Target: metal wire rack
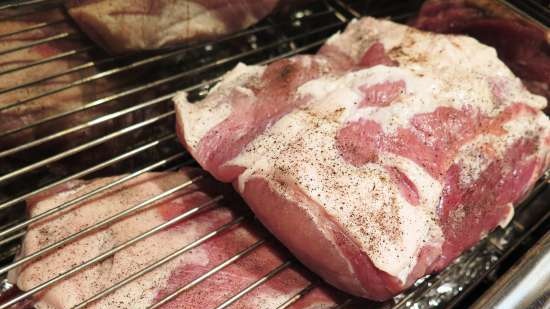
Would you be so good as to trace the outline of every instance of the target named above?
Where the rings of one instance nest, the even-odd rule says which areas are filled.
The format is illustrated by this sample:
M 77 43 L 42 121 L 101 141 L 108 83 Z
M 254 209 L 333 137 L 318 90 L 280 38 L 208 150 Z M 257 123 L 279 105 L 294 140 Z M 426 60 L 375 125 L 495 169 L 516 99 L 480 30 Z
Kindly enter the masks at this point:
M 13 110 L 79 87 L 115 79 L 116 87 L 105 94 L 72 108 L 55 113 L 0 133 L 0 278 L 4 278 L 8 271 L 60 247 L 83 235 L 97 230 L 148 206 L 178 194 L 200 177 L 179 185 L 86 228 L 62 240 L 13 261 L 29 225 L 60 212 L 150 171 L 161 170 L 174 170 L 194 163 L 178 144 L 173 130 L 174 114 L 170 100 L 176 90 L 187 90 L 194 99 L 203 97 L 221 74 L 239 62 L 254 63 L 267 63 L 299 53 L 314 51 L 332 34 L 353 18 L 365 14 L 403 21 L 414 15 L 422 1 L 401 1 L 391 5 L 383 1 L 324 0 L 313 2 L 290 12 L 269 18 L 253 27 L 214 41 L 133 56 L 109 56 L 82 37 L 68 18 L 42 22 L 15 31 L 0 33 L 0 40 L 11 37 L 64 24 L 70 25 L 74 31 L 53 32 L 48 36 L 0 51 L 1 56 L 48 43 L 72 39 L 76 36 L 84 42 L 79 47 L 0 71 L 0 78 L 57 61 L 83 56 L 87 58 L 76 65 L 40 78 L 28 80 L 11 87 L 0 89 L 0 112 Z M 512 252 L 549 222 L 549 213 L 545 211 L 544 200 L 550 197 L 547 180 L 541 180 L 523 206 L 518 208 L 518 215 L 509 227 L 492 234 L 437 276 L 429 276 L 417 282 L 414 288 L 383 304 L 367 303 L 373 308 L 432 308 L 458 305 L 468 290 L 478 286 L 482 280 L 488 280 Z M 128 174 L 103 186 L 31 218 L 25 217 L 25 200 L 74 179 L 90 178 L 124 172 Z M 210 202 L 200 205 L 69 270 L 27 291 L 8 298 L 0 298 L 0 309 L 19 303 L 62 280 L 169 226 L 207 209 L 224 196 L 218 196 Z M 82 308 L 133 280 L 249 219 L 247 213 L 224 224 L 160 260 L 153 263 L 76 306 Z M 13 20 L 48 10 L 58 9 L 61 1 L 31 0 L 0 5 L 0 21 Z M 168 295 L 150 308 L 158 308 L 198 285 L 212 275 L 265 244 L 267 240 L 261 239 Z M 226 308 L 285 269 L 299 263 L 289 259 L 222 303 L 216 308 Z M 9 96 L 18 90 L 43 84 L 78 72 L 80 77 L 32 95 L 13 99 Z M 297 302 L 321 284 L 318 280 L 313 280 L 300 291 L 280 304 L 279 308 L 286 308 Z M 336 309 L 365 303 L 350 297 L 345 297 Z M 30 132 L 34 137 L 14 145 L 3 142 Z

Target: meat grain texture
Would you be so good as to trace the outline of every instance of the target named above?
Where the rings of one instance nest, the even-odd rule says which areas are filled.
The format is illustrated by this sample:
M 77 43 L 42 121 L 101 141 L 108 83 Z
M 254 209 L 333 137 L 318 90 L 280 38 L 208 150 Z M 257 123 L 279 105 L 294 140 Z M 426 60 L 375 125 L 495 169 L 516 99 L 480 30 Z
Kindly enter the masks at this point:
M 224 186 L 210 179 L 204 179 L 161 202 L 142 209 L 107 226 L 78 238 L 72 242 L 10 272 L 8 277 L 21 291 L 26 291 L 135 237 L 223 194 L 224 200 L 212 204 L 211 208 L 176 223 L 117 252 L 108 258 L 90 266 L 34 295 L 29 303 L 37 309 L 52 309 L 71 308 L 102 291 L 237 218 L 239 200 Z M 147 308 L 263 238 L 266 234 L 247 221 L 221 234 L 157 267 L 91 304 L 85 308 Z M 179 172 L 159 173 L 147 173 L 59 213 L 33 223 L 26 234 L 20 256 L 25 256 L 63 239 L 83 229 L 132 207 L 204 173 L 197 169 L 185 169 Z M 289 256 L 270 240 L 164 305 L 160 308 L 212 308 L 222 303 L 287 260 Z M 298 266 L 291 266 L 235 302 L 231 307 L 246 309 L 273 308 L 283 303 L 308 285 L 310 280 Z M 122 177 L 117 176 L 86 181 L 73 181 L 27 201 L 30 216 L 42 213 Z M 335 305 L 339 296 L 328 288 L 318 286 L 290 308 L 327 308 Z
M 120 0 L 110 1 L 104 0 L 96 1 L 74 0 L 68 2 L 68 12 L 81 28 L 85 32 L 96 42 L 107 50 L 113 53 L 122 53 L 134 51 L 156 49 L 199 40 L 211 39 L 249 27 L 269 14 L 283 1 L 277 0 L 235 0 L 231 1 L 223 0 L 163 0 L 159 1 L 143 0 L 136 0 L 128 1 Z
M 550 120 L 542 112 L 547 99 L 529 92 L 518 78 L 498 59 L 494 49 L 466 36 L 428 33 L 389 21 L 365 18 L 350 23 L 345 31 L 332 36 L 316 55 L 304 55 L 278 61 L 267 66 L 249 66 L 241 64 L 227 74 L 202 102 L 189 103 L 185 92 L 176 95 L 177 131 L 182 143 L 201 165 L 219 180 L 232 183 L 265 226 L 307 266 L 333 285 L 352 294 L 376 300 L 385 300 L 400 292 L 425 274 L 437 272 L 499 225 L 504 226 L 512 219 L 515 206 L 550 164 Z

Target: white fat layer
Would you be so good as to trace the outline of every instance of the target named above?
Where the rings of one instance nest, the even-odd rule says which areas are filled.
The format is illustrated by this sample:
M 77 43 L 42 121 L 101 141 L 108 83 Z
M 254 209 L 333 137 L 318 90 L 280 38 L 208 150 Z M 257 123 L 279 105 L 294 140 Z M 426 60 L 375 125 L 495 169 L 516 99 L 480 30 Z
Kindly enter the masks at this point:
M 184 34 L 188 37 L 196 36 L 194 35 L 224 33 L 226 31 L 227 27 L 223 21 L 214 14 L 210 13 L 208 8 L 194 2 L 189 2 L 180 7 L 185 10 L 169 9 L 164 11 L 162 16 L 166 20 L 172 21 L 172 24 L 165 27 L 159 27 L 155 29 L 162 29 L 163 34 L 162 38 L 159 42 L 159 46 L 176 40 Z M 247 18 L 246 14 L 242 17 Z M 178 6 L 173 7 L 178 9 Z
M 384 165 L 396 167 L 410 179 L 412 183 L 414 183 L 418 191 L 420 200 L 418 207 L 424 208 L 426 212 L 434 215 L 435 217 L 436 208 L 442 195 L 443 188 L 441 183 L 430 175 L 425 169 L 413 161 L 405 157 L 386 152 L 384 152 L 380 157 L 379 162 Z
M 93 265 L 48 289 L 38 300 L 36 308 L 48 308 L 53 304 L 62 304 L 66 307 L 73 307 L 88 298 L 191 242 L 201 236 L 207 228 L 199 226 L 201 223 L 190 222 L 184 226 L 160 232 L 144 239 L 116 253 L 110 258 Z M 93 258 L 122 243 L 166 221 L 154 206 L 136 215 L 119 221 L 108 227 L 73 242 L 34 263 L 26 264 L 24 268 L 12 271 L 12 278 L 17 277 L 17 284 L 20 289 L 26 291 L 52 277 Z M 66 211 L 55 219 L 41 222 L 40 226 L 31 226 L 24 240 L 22 254 L 26 255 L 64 238 L 87 226 L 114 215 L 128 208 L 163 192 L 165 188 L 174 186 L 186 180 L 180 173 L 174 173 L 155 182 L 149 181 L 139 183 L 144 177 L 138 178 L 131 182 L 139 185 L 126 184 L 129 188 Z M 144 308 L 153 303 L 159 289 L 165 287 L 172 271 L 178 267 L 186 264 L 206 266 L 209 260 L 208 252 L 200 248 L 195 248 L 192 253 L 186 253 L 144 275 L 94 303 L 90 308 L 112 308 L 113 304 L 123 307 Z M 85 193 L 112 182 L 115 178 L 104 178 L 70 191 L 54 195 L 36 204 L 31 210 L 31 216 L 44 212 Z
M 407 94 L 401 97 L 398 103 L 384 108 L 368 107 L 357 114 L 353 113 L 355 119 L 366 117 L 377 119 L 385 126 L 385 130 L 391 131 L 403 124 L 407 125 L 411 117 L 419 113 L 431 112 L 439 106 L 446 106 L 461 108 L 469 105 L 489 116 L 494 116 L 509 104 L 520 102 L 542 110 L 546 105 L 546 98 L 528 92 L 517 77 L 497 58 L 495 49 L 482 44 L 470 37 L 455 35 L 443 35 L 424 32 L 388 21 L 369 18 L 364 18 L 349 24 L 345 35 L 339 33 L 332 36 L 327 43 L 336 47 L 347 46 L 345 52 L 354 59 L 358 60 L 373 42 L 380 42 L 392 60 L 399 62 L 399 68 L 368 68 L 372 73 L 366 73 L 368 81 L 359 82 L 363 84 L 372 84 L 389 80 L 403 79 L 407 85 Z M 500 89 L 499 101 L 494 99 L 492 88 Z M 368 77 L 374 73 L 377 77 Z
M 341 124 L 336 121 L 319 121 L 319 114 L 311 108 L 286 115 L 263 134 L 255 139 L 243 152 L 228 163 L 247 167 L 246 171 L 239 177 L 239 190 L 243 191 L 247 181 L 253 177 L 262 177 L 269 180 L 273 179 L 270 185 L 283 196 L 290 196 L 289 191 L 296 185 L 325 209 L 352 237 L 368 255 L 378 268 L 405 281 L 415 262 L 420 249 L 427 241 L 441 242 L 441 233 L 433 219 L 435 204 L 419 207 L 411 205 L 403 198 L 385 168 L 379 164 L 367 164 L 358 168 L 345 161 L 335 147 L 334 137 Z M 409 162 L 401 161 L 410 176 L 415 179 L 422 173 Z M 422 198 L 435 200 L 434 193 L 428 192 L 427 185 L 422 192 Z M 323 222 L 317 222 L 322 226 Z
M 311 81 L 301 86 L 298 90 L 298 94 L 302 96 L 310 96 L 323 102 L 314 104 L 319 105 L 323 103 L 332 109 L 344 108 L 346 109 L 342 116 L 350 122 L 367 119 L 376 121 L 386 133 L 394 133 L 399 128 L 405 128 L 410 126 L 411 119 L 416 115 L 430 113 L 441 107 L 449 107 L 460 110 L 467 109 L 489 116 L 495 116 L 511 104 L 519 102 L 511 95 L 507 96 L 509 100 L 497 104 L 491 91 L 491 80 L 484 78 L 478 82 L 466 83 L 462 80 L 452 79 L 452 83 L 443 79 L 426 75 L 421 76 L 408 69 L 399 67 L 376 66 L 371 68 L 353 72 L 339 78 L 323 78 Z M 359 88 L 383 83 L 405 81 L 406 91 L 402 94 L 389 106 L 381 107 L 373 106 L 359 107 L 363 95 Z M 541 106 L 538 99 L 545 99 L 538 96 L 527 94 L 522 102 L 532 102 L 531 106 Z M 333 97 L 332 101 L 320 99 L 328 96 Z M 516 90 L 516 97 L 518 91 L 524 93 L 521 88 Z M 323 108 L 315 105 L 314 109 Z M 513 85 L 509 87 L 522 86 L 520 85 Z
M 434 217 L 434 210 L 439 203 L 442 188 L 440 184 L 412 162 L 400 157 L 381 153 L 379 162 L 356 167 L 343 160 L 335 145 L 335 134 L 350 121 L 371 120 L 379 124 L 386 133 L 393 133 L 399 128 L 408 128 L 414 115 L 432 112 L 442 106 L 463 109 L 488 116 L 495 116 L 511 104 L 520 102 L 538 109 L 546 105 L 545 98 L 528 93 L 521 83 L 497 57 L 495 50 L 465 36 L 447 36 L 422 32 L 387 21 L 366 18 L 350 23 L 345 35 L 337 34 L 329 39 L 328 44 L 334 47 L 346 47 L 341 51 L 357 61 L 373 42 L 381 42 L 390 57 L 400 64 L 396 67 L 377 66 L 345 74 L 341 77 L 327 76 L 304 84 L 298 90 L 298 95 L 309 98 L 307 106 L 302 106 L 283 117 L 251 142 L 241 154 L 226 164 L 246 167 L 238 180 L 238 189 L 243 192 L 248 180 L 254 177 L 264 177 L 281 196 L 291 197 L 290 188 L 296 185 L 322 206 L 368 255 L 376 267 L 404 281 L 415 263 L 421 246 L 426 245 L 441 249 L 441 233 Z M 383 107 L 359 107 L 364 94 L 362 88 L 390 81 L 403 81 L 407 88 L 391 105 Z M 402 197 L 383 165 L 396 165 L 418 186 L 421 206 L 412 206 Z M 544 118 L 543 126 L 548 127 L 548 119 Z M 324 223 L 315 221 L 320 227 Z
M 493 161 L 503 158 L 505 153 L 515 143 L 521 139 L 528 137 L 540 136 L 542 138 L 550 135 L 550 120 L 542 114 L 533 117 L 530 113 L 517 116 L 503 124 L 503 127 L 506 132 L 505 134 L 496 135 L 488 133 L 478 136 L 462 146 L 459 150 L 457 155 L 454 159 L 454 163 L 460 166 L 460 183 L 465 186 L 477 180 L 481 174 L 489 165 Z M 540 141 L 539 145 L 544 145 L 544 141 Z M 546 132 L 543 131 L 546 127 Z
M 211 90 L 212 92 L 221 91 L 229 91 L 233 87 L 242 85 L 251 79 L 251 78 L 260 76 L 264 71 L 266 67 L 265 66 L 251 65 L 250 66 L 242 63 L 238 63 L 235 68 L 230 71 L 224 75 L 221 81 Z
M 538 136 L 541 141 L 541 147 L 544 147 L 544 152 L 550 151 L 550 144 L 544 142 L 545 137 L 547 140 L 550 136 L 550 118 L 543 113 L 539 113 L 535 116 L 528 113 L 526 113 L 518 117 L 515 117 L 514 119 L 505 123 L 503 127 L 509 135 L 517 135 L 516 131 L 517 132 L 525 132 L 524 134 L 530 133 L 529 136 L 531 137 Z
M 514 207 L 512 203 L 509 203 L 505 206 L 507 206 L 508 212 L 505 217 L 503 217 L 499 223 L 499 226 L 503 228 L 504 228 L 511 222 L 515 212 L 514 209 Z
M 226 119 L 231 115 L 232 109 L 231 105 L 220 100 L 220 101 L 209 100 L 207 105 L 205 104 L 183 104 L 178 106 L 180 113 L 185 114 L 186 120 L 194 125 L 184 127 L 184 137 L 188 144 L 194 149 L 197 147 L 200 141 L 208 132 Z M 176 102 L 182 99 L 179 95 L 175 97 Z M 209 113 L 204 112 L 205 108 L 209 108 Z
M 245 97 L 253 98 L 254 94 L 251 90 L 242 86 L 245 83 L 253 78 L 261 76 L 266 67 L 259 66 L 249 66 L 239 63 L 234 69 L 226 74 L 220 83 L 213 88 L 210 94 L 209 99 L 197 104 L 189 103 L 187 99 L 187 93 L 183 92 L 178 93 L 174 98 L 175 105 L 179 115 L 185 119 L 183 123 L 184 137 L 188 144 L 193 150 L 197 147 L 200 141 L 209 131 L 228 118 L 231 114 L 233 110 L 232 106 L 227 99 L 228 94 L 232 91 L 238 91 Z
M 182 34 L 190 38 L 207 34 L 225 34 L 229 31 L 226 22 L 220 18 L 218 14 L 212 13 L 212 8 L 207 7 L 196 2 L 188 1 L 182 5 L 166 6 L 170 9 L 166 9 L 161 13 L 162 18 L 155 20 L 156 24 L 161 24 L 162 26 L 154 27 L 155 31 L 162 31 L 162 35 L 157 35 L 160 39 L 157 46 L 161 46 L 168 43 L 181 40 Z M 258 21 L 258 17 L 254 15 L 253 10 L 241 10 L 239 17 L 241 25 L 251 25 Z M 127 15 L 131 18 L 136 18 L 132 15 Z
M 442 93 L 447 94 L 437 98 L 441 100 L 438 104 L 446 104 L 444 100 L 462 100 L 486 112 L 496 110 L 492 115 L 499 111 L 499 107 L 493 108 L 489 107 L 493 104 L 504 106 L 514 103 L 521 102 L 538 109 L 546 107 L 546 99 L 541 96 L 535 95 L 526 90 L 522 83 L 497 56 L 495 48 L 481 44 L 475 39 L 465 36 L 431 34 L 386 21 L 381 23 L 389 27 L 401 28 L 407 34 L 399 42 L 387 34 L 379 37 L 392 58 L 398 61 L 400 67 L 406 68 L 419 75 L 427 75 L 439 79 L 442 83 Z M 500 100 L 492 100 L 492 94 L 488 90 L 496 84 L 500 85 L 504 91 L 501 96 Z

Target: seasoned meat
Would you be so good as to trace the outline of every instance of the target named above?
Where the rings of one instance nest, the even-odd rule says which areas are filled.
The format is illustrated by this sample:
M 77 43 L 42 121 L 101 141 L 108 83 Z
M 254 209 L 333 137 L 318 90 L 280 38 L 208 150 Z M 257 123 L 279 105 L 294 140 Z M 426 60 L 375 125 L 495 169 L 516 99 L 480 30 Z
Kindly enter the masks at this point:
M 540 110 L 546 106 L 546 98 L 528 92 L 521 82 L 497 57 L 495 50 L 469 37 L 429 33 L 384 20 L 364 18 L 350 24 L 344 32 L 331 37 L 317 55 L 295 57 L 264 66 L 239 65 L 225 76 L 202 102 L 189 103 L 184 92 L 176 96 L 177 130 L 182 143 L 204 168 L 221 181 L 232 183 L 262 222 L 306 265 L 336 287 L 356 295 L 377 300 L 385 300 L 407 288 L 418 278 L 441 269 L 497 226 L 507 224 L 513 215 L 513 208 L 550 164 L 550 120 Z
M 214 203 L 211 208 L 176 223 L 119 251 L 110 257 L 83 270 L 34 296 L 32 301 L 37 309 L 70 308 L 107 288 L 238 217 L 235 207 L 241 202 L 224 186 L 209 179 L 203 179 L 169 198 L 139 211 L 103 228 L 87 234 L 37 260 L 30 262 L 11 272 L 9 276 L 19 289 L 26 291 L 33 287 L 105 252 L 193 208 L 211 201 L 222 193 L 225 198 L 221 201 Z M 263 232 L 250 222 L 245 222 L 218 235 L 199 246 L 182 254 L 125 285 L 85 308 L 146 308 L 155 303 L 266 236 Z M 23 243 L 23 249 L 20 255 L 25 256 L 71 235 L 88 226 L 112 216 L 183 183 L 204 172 L 197 169 L 186 169 L 179 172 L 144 174 L 115 189 L 100 194 L 86 202 L 75 205 L 61 213 L 36 222 L 30 226 Z M 283 263 L 288 257 L 278 246 L 268 241 L 193 288 L 181 294 L 161 308 L 213 308 Z M 281 304 L 308 285 L 308 279 L 298 266 L 291 266 L 240 299 L 231 307 L 246 309 L 273 308 Z M 29 216 L 34 216 L 100 187 L 122 176 L 84 181 L 74 181 L 28 201 Z M 337 295 L 325 288 L 318 287 L 290 308 L 326 308 L 334 306 Z
M 153 1 L 147 0 L 135 0 L 131 1 L 115 0 L 102 0 L 96 1 L 74 0 L 68 2 L 68 12 L 80 26 L 93 40 L 112 53 L 120 53 L 132 51 L 156 49 L 180 43 L 213 38 L 243 29 L 255 23 L 273 11 L 283 1 L 277 0 L 186 0 L 182 1 L 172 0 Z

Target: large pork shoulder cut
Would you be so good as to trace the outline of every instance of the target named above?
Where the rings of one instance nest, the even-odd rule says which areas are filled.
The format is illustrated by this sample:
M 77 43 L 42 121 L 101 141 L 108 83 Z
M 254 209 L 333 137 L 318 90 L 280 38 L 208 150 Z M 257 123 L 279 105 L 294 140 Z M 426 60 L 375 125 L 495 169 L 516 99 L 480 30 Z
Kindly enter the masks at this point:
M 223 193 L 224 199 L 212 204 L 210 208 L 178 222 L 117 252 L 113 255 L 78 272 L 34 295 L 31 301 L 36 309 L 71 308 L 191 243 L 238 217 L 240 212 L 234 210 L 240 198 L 231 196 L 232 191 L 211 179 L 204 178 L 176 194 L 123 218 L 110 225 L 86 234 L 59 248 L 10 272 L 8 277 L 21 291 L 27 291 L 123 243 L 200 205 L 205 205 Z M 135 279 L 87 306 L 85 308 L 148 308 L 162 299 L 258 241 L 267 236 L 250 222 L 245 221 Z M 54 215 L 39 220 L 31 225 L 25 237 L 20 255 L 25 256 L 51 245 L 83 229 L 139 204 L 204 173 L 197 169 L 188 169 L 179 172 L 147 173 Z M 214 308 L 283 263 L 289 257 L 270 240 L 263 244 L 161 307 L 179 309 Z M 298 266 L 290 266 L 234 303 L 231 308 L 251 309 L 274 308 L 288 300 L 309 284 L 309 280 Z M 28 210 L 31 217 L 45 212 L 123 177 L 117 176 L 86 181 L 73 181 L 28 201 Z M 326 287 L 318 286 L 289 308 L 326 308 L 334 306 L 339 296 Z
M 408 287 L 418 278 L 441 269 L 497 226 L 508 224 L 514 212 L 513 205 L 520 200 L 549 165 L 550 121 L 540 110 L 546 106 L 545 98 L 531 94 L 497 57 L 494 49 L 466 36 L 444 35 L 425 32 L 384 20 L 364 18 L 350 24 L 344 32 L 332 36 L 316 55 L 294 57 L 263 66 L 239 65 L 225 76 L 203 101 L 190 104 L 185 93 L 176 95 L 177 129 L 182 143 L 204 168 L 220 180 L 233 183 L 260 220 L 306 265 L 336 287 L 356 295 L 377 300 L 387 299 Z

